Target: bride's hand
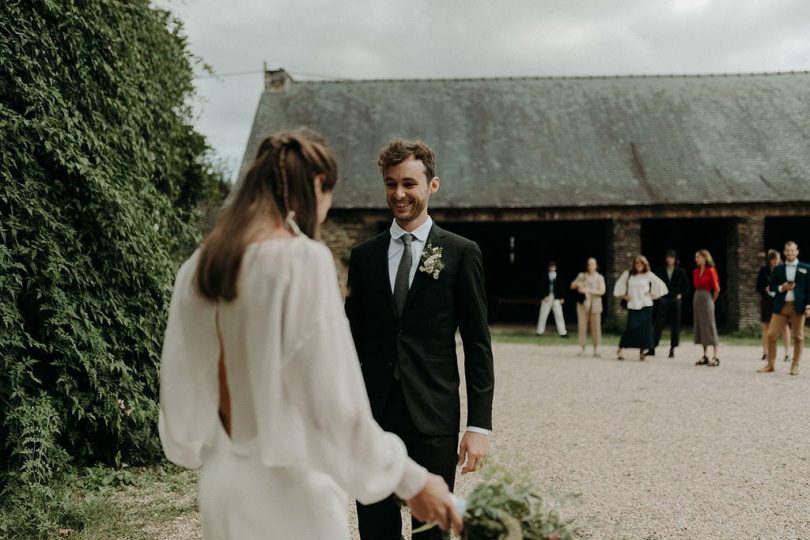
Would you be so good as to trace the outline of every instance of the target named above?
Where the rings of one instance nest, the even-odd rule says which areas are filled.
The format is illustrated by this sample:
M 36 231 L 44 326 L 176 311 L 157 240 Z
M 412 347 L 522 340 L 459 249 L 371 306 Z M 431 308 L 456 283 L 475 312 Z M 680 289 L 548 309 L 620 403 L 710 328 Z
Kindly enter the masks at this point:
M 462 518 L 457 513 L 449 490 L 446 483 L 442 477 L 428 473 L 425 487 L 415 496 L 407 501 L 413 515 L 419 520 L 428 523 L 437 521 L 441 529 L 447 530 L 451 524 L 457 533 L 463 529 Z

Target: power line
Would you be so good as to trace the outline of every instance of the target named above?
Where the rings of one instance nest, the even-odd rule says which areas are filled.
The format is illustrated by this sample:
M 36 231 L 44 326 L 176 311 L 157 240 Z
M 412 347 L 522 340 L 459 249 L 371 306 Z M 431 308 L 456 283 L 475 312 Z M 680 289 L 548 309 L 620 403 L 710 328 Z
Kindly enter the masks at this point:
M 252 70 L 248 71 L 231 72 L 223 73 L 216 73 L 205 75 L 200 75 L 193 77 L 198 80 L 207 79 L 214 79 L 234 77 L 257 74 L 261 74 L 264 72 L 261 70 Z
M 247 71 L 243 71 L 220 73 L 216 73 L 205 75 L 198 75 L 193 78 L 196 80 L 204 80 L 228 78 L 259 74 L 263 74 L 264 70 L 249 70 Z M 298 77 L 328 80 L 351 80 L 350 78 L 330 75 L 295 72 L 290 74 L 293 78 Z

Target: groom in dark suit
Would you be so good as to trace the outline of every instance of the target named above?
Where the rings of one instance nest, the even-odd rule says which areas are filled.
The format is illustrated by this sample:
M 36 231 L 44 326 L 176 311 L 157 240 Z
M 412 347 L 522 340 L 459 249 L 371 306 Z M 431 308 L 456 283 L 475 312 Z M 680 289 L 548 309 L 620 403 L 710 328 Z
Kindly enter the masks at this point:
M 462 474 L 479 469 L 489 446 L 494 377 L 481 252 L 476 243 L 438 228 L 428 214 L 429 196 L 439 190 L 440 182 L 435 172 L 435 156 L 426 143 L 396 139 L 383 148 L 378 161 L 384 180 L 387 202 L 395 218 L 390 229 L 353 249 L 349 267 L 346 308 L 374 417 L 385 430 L 396 434 L 403 439 L 411 457 L 430 471 L 443 477 L 452 490 L 457 465 L 463 465 Z M 360 535 L 363 540 L 400 540 L 402 529 L 399 504 L 393 497 L 372 505 L 357 505 Z M 460 408 L 460 385 L 455 336 L 457 328 L 463 341 L 467 404 L 466 429 L 459 446 Z M 422 539 L 443 538 L 445 533 L 436 528 L 414 536 Z
M 805 319 L 810 315 L 810 265 L 798 261 L 799 248 L 795 242 L 789 240 L 784 247 L 785 262 L 775 267 L 773 271 L 768 289 L 774 293 L 773 313 L 768 328 L 768 364 L 757 371 L 764 373 L 775 371 L 776 349 L 776 342 L 783 333 L 786 325 L 790 325 L 794 342 L 793 358 L 790 371 L 790 375 L 798 375 L 799 365 L 803 348 Z

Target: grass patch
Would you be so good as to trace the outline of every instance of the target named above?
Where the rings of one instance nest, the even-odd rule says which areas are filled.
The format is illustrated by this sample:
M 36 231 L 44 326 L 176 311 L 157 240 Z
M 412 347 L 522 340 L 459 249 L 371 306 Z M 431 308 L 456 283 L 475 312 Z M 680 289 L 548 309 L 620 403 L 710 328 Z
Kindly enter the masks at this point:
M 85 469 L 79 474 L 74 474 L 60 486 L 51 488 L 59 492 L 59 504 L 39 509 L 40 514 L 36 516 L 37 524 L 31 523 L 30 509 L 4 503 L 0 508 L 0 538 L 31 538 L 99 540 L 103 539 L 122 538 L 137 540 L 198 538 L 200 534 L 197 504 L 197 473 L 167 464 L 118 470 L 99 467 Z
M 551 346 L 578 345 L 578 341 L 575 327 L 566 339 L 554 333 L 539 336 L 530 330 L 504 328 L 500 329 L 495 328 L 491 331 L 493 341 L 504 343 L 524 343 L 545 346 Z M 730 333 L 720 335 L 720 346 L 726 345 L 745 346 L 761 346 L 761 338 L 750 333 Z M 602 340 L 602 346 L 617 347 L 620 339 L 620 334 L 610 333 L 603 333 Z M 693 343 L 693 332 L 681 332 L 681 344 L 685 345 Z M 669 348 L 669 335 L 666 331 L 662 336 L 660 347 Z M 590 338 L 587 339 L 588 346 L 590 346 Z

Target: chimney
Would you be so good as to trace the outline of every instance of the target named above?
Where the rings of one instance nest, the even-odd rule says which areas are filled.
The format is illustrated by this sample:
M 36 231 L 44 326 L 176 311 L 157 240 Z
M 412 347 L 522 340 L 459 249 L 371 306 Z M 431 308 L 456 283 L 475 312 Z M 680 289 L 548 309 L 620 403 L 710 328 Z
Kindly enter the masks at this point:
M 264 74 L 265 72 L 265 91 L 272 92 L 282 92 L 286 90 L 289 84 L 293 82 L 292 78 L 284 69 L 268 70 L 265 63 Z

